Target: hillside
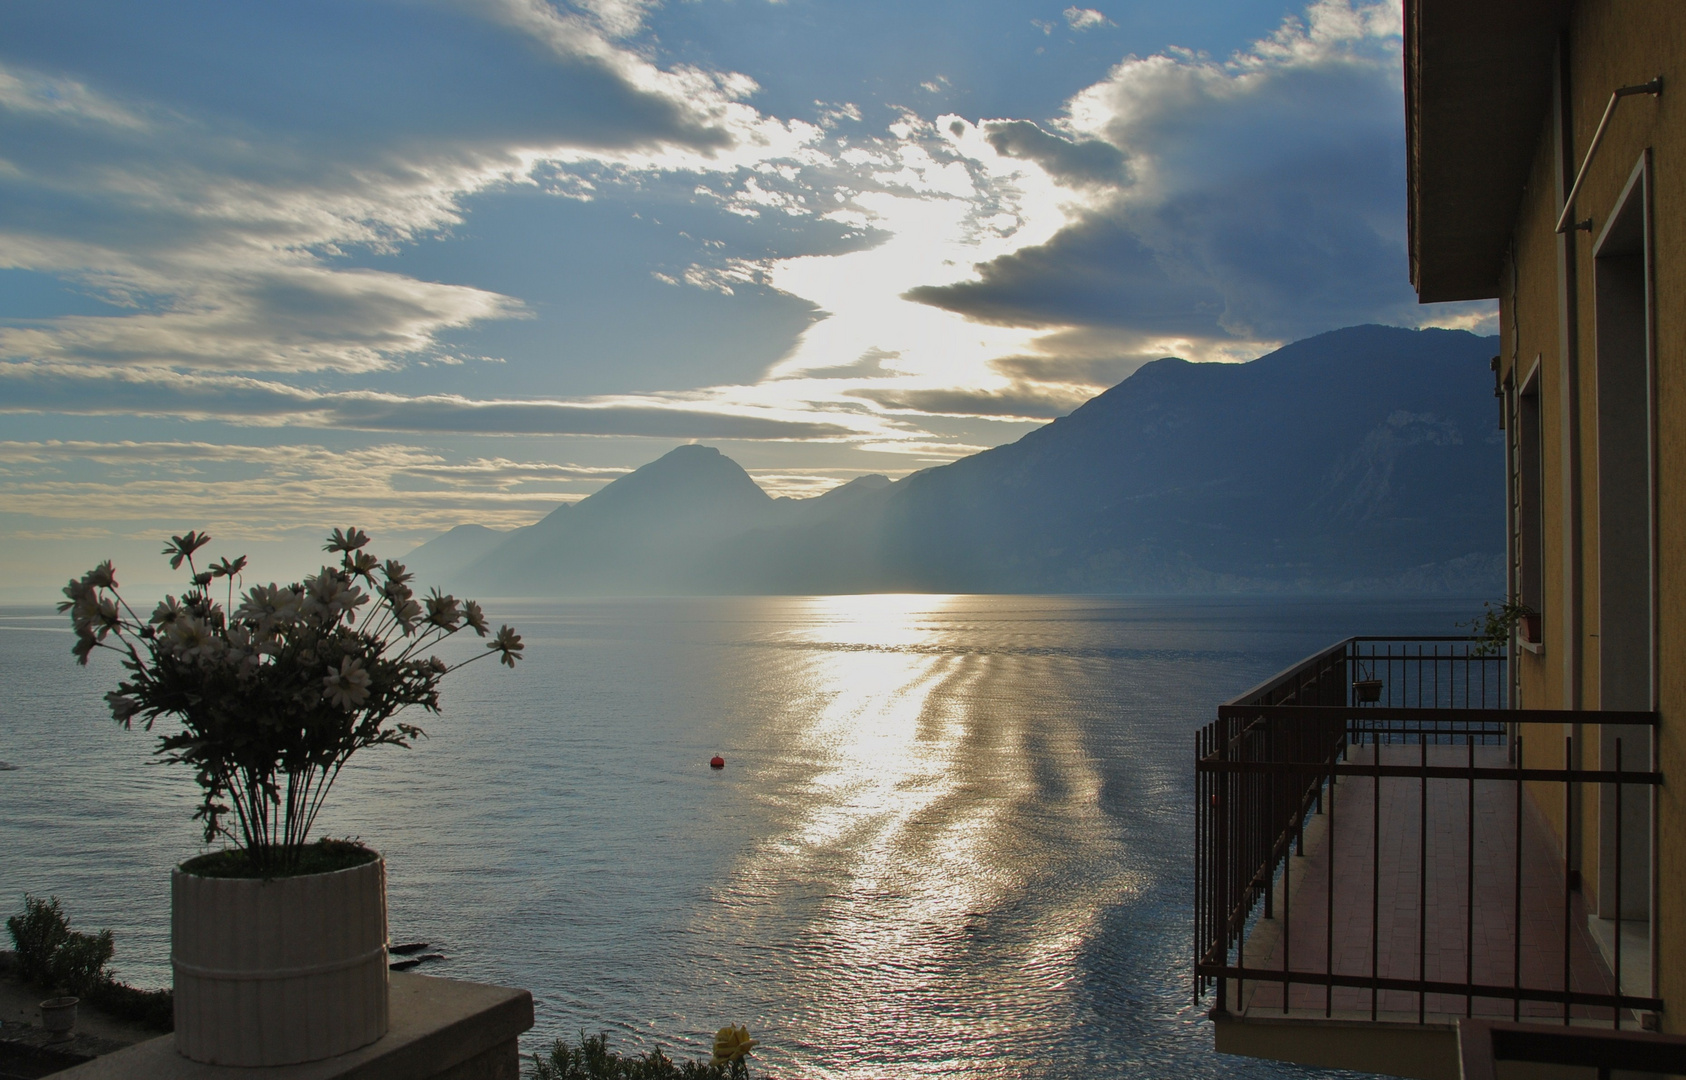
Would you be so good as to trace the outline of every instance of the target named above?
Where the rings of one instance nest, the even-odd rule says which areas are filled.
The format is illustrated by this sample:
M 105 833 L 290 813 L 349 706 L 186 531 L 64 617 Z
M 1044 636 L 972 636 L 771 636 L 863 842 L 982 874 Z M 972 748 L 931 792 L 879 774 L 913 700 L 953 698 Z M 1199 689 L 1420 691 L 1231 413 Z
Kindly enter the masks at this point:
M 1239 366 L 1158 360 L 1076 410 L 1017 441 L 895 482 L 866 477 L 814 500 L 772 500 L 732 461 L 708 447 L 684 446 L 528 528 L 505 534 L 452 532 L 416 551 L 425 560 L 447 543 L 462 569 L 445 580 L 478 593 L 559 595 L 882 591 L 1174 593 L 1252 591 L 1407 593 L 1500 591 L 1503 544 L 1502 446 L 1487 361 L 1496 344 L 1463 332 L 1366 326 L 1325 333 Z M 485 545 L 478 558 L 462 559 L 465 542 Z

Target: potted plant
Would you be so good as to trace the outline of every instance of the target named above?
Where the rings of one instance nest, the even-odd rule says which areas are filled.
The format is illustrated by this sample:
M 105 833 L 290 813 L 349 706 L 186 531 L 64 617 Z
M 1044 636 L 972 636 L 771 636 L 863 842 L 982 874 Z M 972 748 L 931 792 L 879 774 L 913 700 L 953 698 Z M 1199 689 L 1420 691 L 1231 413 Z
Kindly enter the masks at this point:
M 519 635 L 504 625 L 476 657 L 451 665 L 431 653 L 436 644 L 466 629 L 487 637 L 487 624 L 478 604 L 434 592 L 418 599 L 404 565 L 368 554 L 369 537 L 358 529 L 335 530 L 324 547 L 340 561 L 291 586 L 254 585 L 235 596 L 247 559 L 224 559 L 201 571 L 194 556 L 211 538 L 197 531 L 173 538 L 164 550 L 175 570 L 186 564 L 190 584 L 181 597 L 167 596 L 145 619 L 121 597 L 111 562 L 104 562 L 64 589 L 77 638 L 73 651 L 82 665 L 97 647 L 120 652 L 128 674 L 107 697 L 114 718 L 126 728 L 170 717 L 180 726 L 160 735 L 157 752 L 165 761 L 192 766 L 203 793 L 197 812 L 207 844 L 223 837 L 233 846 L 183 863 L 172 873 L 172 953 L 176 1046 L 184 1056 L 207 1063 L 248 1066 L 287 1064 L 335 1056 L 378 1039 L 387 1029 L 387 975 L 384 861 L 358 842 L 307 839 L 326 797 L 352 753 L 376 745 L 407 746 L 424 731 L 396 718 L 411 706 L 437 713 L 439 681 L 464 664 L 495 655 L 512 668 L 523 649 Z
M 1476 656 L 1500 655 L 1509 650 L 1514 633 L 1519 642 L 1538 645 L 1541 640 L 1541 616 L 1530 607 L 1518 601 L 1506 600 L 1495 606 L 1493 602 L 1484 602 L 1482 615 L 1468 623 L 1456 624 L 1472 629 L 1475 644 L 1470 654 Z
M 1379 701 L 1384 684 L 1382 679 L 1376 677 L 1373 662 L 1356 661 L 1355 666 L 1355 678 L 1352 684 L 1355 702 L 1362 704 L 1374 704 Z

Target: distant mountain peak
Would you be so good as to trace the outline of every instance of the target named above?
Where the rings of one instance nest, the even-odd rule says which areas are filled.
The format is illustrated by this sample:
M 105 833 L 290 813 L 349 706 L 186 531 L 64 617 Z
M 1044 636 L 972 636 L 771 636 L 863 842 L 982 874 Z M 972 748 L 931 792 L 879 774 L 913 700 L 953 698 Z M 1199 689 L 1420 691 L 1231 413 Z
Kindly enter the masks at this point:
M 686 444 L 618 479 L 575 505 L 578 511 L 589 514 L 640 512 L 685 513 L 705 510 L 710 513 L 752 511 L 768 508 L 773 501 L 739 465 L 715 448 L 698 444 Z
M 882 474 L 865 474 L 856 477 L 821 494 L 817 499 L 832 499 L 845 496 L 877 491 L 892 485 L 894 481 Z

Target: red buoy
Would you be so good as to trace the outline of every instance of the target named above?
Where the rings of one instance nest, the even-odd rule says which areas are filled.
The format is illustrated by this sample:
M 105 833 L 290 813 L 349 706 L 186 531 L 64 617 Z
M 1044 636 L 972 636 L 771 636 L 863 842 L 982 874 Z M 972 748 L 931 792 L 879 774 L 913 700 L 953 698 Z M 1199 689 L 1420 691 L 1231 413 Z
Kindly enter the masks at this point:
M 710 767 L 717 769 L 722 769 L 726 763 L 722 756 L 716 755 L 710 761 Z

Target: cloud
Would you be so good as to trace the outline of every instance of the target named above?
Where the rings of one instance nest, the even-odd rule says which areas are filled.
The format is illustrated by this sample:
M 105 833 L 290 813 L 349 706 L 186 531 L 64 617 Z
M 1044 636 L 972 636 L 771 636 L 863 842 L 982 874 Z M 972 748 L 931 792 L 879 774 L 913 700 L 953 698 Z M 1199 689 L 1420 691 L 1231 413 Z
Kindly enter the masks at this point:
M 0 412 L 78 415 L 137 415 L 338 429 L 448 433 L 615 435 L 678 438 L 813 439 L 846 437 L 857 430 L 843 425 L 713 402 L 630 398 L 583 401 L 519 400 L 477 400 L 449 394 L 409 396 L 369 391 L 324 392 L 246 376 L 186 375 L 153 369 L 110 370 L 19 363 L 0 365 Z
M 1047 243 L 1024 248 L 979 266 L 977 279 L 943 286 L 920 286 L 908 291 L 908 298 L 959 313 L 980 322 L 1006 326 L 1106 325 L 1157 334 L 1223 335 L 1224 294 L 1209 280 L 1185 271 L 1169 258 L 1161 259 L 1158 252 L 1126 223 L 1103 214 L 1064 228 Z
M 204 477 L 225 466 L 261 467 L 271 478 L 284 479 L 331 476 L 338 482 L 348 470 L 390 478 L 418 478 L 454 488 L 492 491 L 581 482 L 608 483 L 632 470 L 624 467 L 584 466 L 570 463 L 526 462 L 502 458 L 475 458 L 452 462 L 435 449 L 393 443 L 347 449 L 308 444 L 255 445 L 185 441 L 142 441 L 44 440 L 35 442 L 0 441 L 0 476 L 12 475 L 14 466 L 77 463 L 156 470 L 170 475 Z
M 822 100 L 815 100 L 813 105 L 817 108 L 818 120 L 823 128 L 830 130 L 845 122 L 858 123 L 863 119 L 859 106 L 849 102 L 837 103 L 829 103 Z
M 1133 355 L 1124 357 L 1086 358 L 1059 356 L 1025 356 L 1003 357 L 992 362 L 992 367 L 1014 383 L 1045 384 L 1072 388 L 1086 399 L 1121 382 L 1149 361 Z
M 628 115 L 603 129 L 610 139 L 598 144 L 585 139 L 583 145 L 622 146 L 661 141 L 706 152 L 730 147 L 746 137 L 753 142 L 762 117 L 739 101 L 758 89 L 754 81 L 744 75 L 685 66 L 664 69 L 616 40 L 631 37 L 641 29 L 645 12 L 652 5 L 634 0 L 587 0 L 585 16 L 557 9 L 542 0 L 491 0 L 465 9 L 525 34 L 549 49 L 560 60 L 607 77 L 610 103 L 622 105 Z M 624 123 L 636 117 L 642 124 Z
M 0 357 L 248 371 L 366 371 L 392 367 L 437 350 L 445 332 L 529 313 L 520 300 L 483 288 L 352 268 L 346 257 L 388 255 L 463 224 L 465 199 L 498 186 L 538 182 L 589 198 L 589 186 L 548 167 L 596 162 L 617 169 L 733 170 L 800 149 L 822 133 L 818 126 L 769 119 L 744 102 L 755 82 L 732 72 L 659 65 L 628 38 L 639 33 L 648 5 L 637 0 L 591 0 L 570 13 L 538 0 L 494 0 L 485 4 L 405 6 L 402 35 L 378 21 L 395 15 L 346 4 L 316 14 L 321 25 L 299 26 L 285 7 L 244 9 L 185 26 L 191 14 L 116 7 L 79 29 L 72 49 L 47 20 L 0 43 L 0 268 L 36 271 L 115 306 L 110 314 L 40 319 L 0 328 Z M 297 41 L 303 36 L 314 50 L 304 66 L 295 48 L 252 49 L 253 40 Z M 450 64 L 434 54 L 449 42 Z
M 1093 395 L 1080 390 L 1054 391 L 1028 383 L 1020 383 L 1003 390 L 976 390 L 959 388 L 909 389 L 864 389 L 849 392 L 892 410 L 929 414 L 969 417 L 993 417 L 1032 420 L 1049 420 L 1069 413 Z
M 105 523 L 94 531 L 102 536 L 130 524 L 189 520 L 222 536 L 277 537 L 296 530 L 302 523 L 353 520 L 383 533 L 420 538 L 470 520 L 502 528 L 528 524 L 563 502 L 577 499 L 625 473 L 625 469 L 493 458 L 449 459 L 435 449 L 399 444 L 331 448 L 314 444 L 248 445 L 174 441 L 0 441 L 0 494 L 10 514 L 58 524 L 51 527 L 58 536 L 91 519 Z
M 120 104 L 90 89 L 78 80 L 55 77 L 32 71 L 13 71 L 0 68 L 0 109 L 17 114 L 37 113 L 59 120 L 94 123 L 143 131 L 150 126 L 144 119 Z
M 899 359 L 901 352 L 872 347 L 865 350 L 858 359 L 848 364 L 804 370 L 800 374 L 801 378 L 826 380 L 833 379 L 851 379 L 895 376 L 895 372 L 885 366 L 885 361 Z
M 1002 155 L 1036 161 L 1052 176 L 1061 181 L 1082 184 L 1117 184 L 1125 180 L 1125 156 L 1115 145 L 1099 139 L 1075 140 L 1048 133 L 1032 122 L 1022 121 L 996 121 L 984 125 L 989 143 Z
M 1098 28 L 1113 26 L 1117 25 L 1098 10 L 1080 8 L 1074 6 L 1064 9 L 1063 15 L 1069 27 L 1073 30 L 1080 32 Z
M 516 462 L 505 459 L 481 459 L 462 464 L 429 464 L 405 466 L 397 475 L 434 481 L 454 488 L 507 488 L 535 482 L 612 481 L 630 472 L 630 468 L 601 468 L 562 464 Z
M 1398 5 L 1318 0 L 1302 20 L 1290 19 L 1274 34 L 1223 62 L 1182 50 L 1122 61 L 1100 82 L 1075 95 L 1051 131 L 1023 120 L 981 122 L 989 143 L 1004 155 L 1035 162 L 1059 183 L 1082 193 L 1067 224 L 1047 240 L 980 262 L 970 280 L 915 286 L 906 296 L 995 326 L 1111 327 L 1202 342 L 1278 342 L 1361 322 L 1407 324 L 1490 317 L 1488 307 L 1423 310 L 1406 281 Z
M 68 316 L 28 326 L 0 327 L 0 358 L 11 360 L 81 360 L 113 365 L 141 364 L 229 371 L 376 371 L 394 366 L 394 357 L 428 352 L 439 332 L 485 319 L 524 315 L 521 303 L 482 289 L 426 282 L 396 274 L 362 270 L 337 271 L 305 262 L 231 271 L 216 278 L 197 281 L 179 276 L 173 286 L 162 274 L 125 274 L 109 263 L 100 279 L 109 297 L 126 277 L 132 288 L 128 295 L 176 291 L 177 298 L 193 297 L 162 311 L 106 316 Z
M 319 472 L 335 462 L 352 462 L 359 471 L 378 467 L 383 473 L 446 480 L 458 485 L 503 487 L 536 481 L 611 481 L 630 469 L 545 462 L 519 462 L 497 457 L 449 464 L 436 450 L 391 444 L 351 450 L 333 449 L 311 444 L 245 445 L 199 441 L 142 441 L 44 440 L 35 442 L 0 441 L 0 471 L 9 465 L 84 462 L 120 466 L 142 465 L 185 473 L 200 473 L 205 466 L 233 464 L 261 466 L 273 472 L 289 472 L 302 476 Z
M 236 424 L 390 431 L 835 440 L 937 455 L 1001 429 L 919 421 L 919 415 L 1006 423 L 1055 415 L 1157 356 L 1248 359 L 1289 338 L 1352 322 L 1490 319 L 1481 306 L 1424 312 L 1404 281 L 1398 12 L 1388 4 L 1325 0 L 1227 61 L 1181 50 L 1125 59 L 1051 118 L 922 116 L 907 108 L 874 133 L 855 104 L 814 101 L 816 124 L 765 116 L 750 104 L 753 79 L 663 60 L 650 1 L 467 0 L 402 7 L 403 33 L 380 51 L 346 44 L 384 39 L 394 12 L 335 5 L 326 25 L 309 29 L 312 75 L 301 77 L 297 50 L 216 50 L 231 28 L 260 37 L 282 15 L 246 8 L 193 37 L 158 14 L 159 27 L 119 6 L 88 41 L 54 55 L 26 39 L 0 44 L 0 267 L 36 271 L 107 302 L 112 313 L 0 322 L 0 410 L 227 420 Z M 351 390 L 365 374 L 453 358 L 464 335 L 491 321 L 556 317 L 557 300 L 517 296 L 511 275 L 456 281 L 426 259 L 426 240 L 473 229 L 478 197 L 515 188 L 688 215 L 684 226 L 729 222 L 676 258 L 637 270 L 715 304 L 778 292 L 808 300 L 818 314 L 759 381 L 680 394 L 523 400 Z M 1098 9 L 1069 7 L 1062 28 L 1081 31 L 1112 25 Z
M 851 397 L 894 417 L 1042 418 L 1057 415 L 1156 358 L 1247 361 L 1297 337 L 1357 322 L 1482 324 L 1493 318 L 1488 305 L 1428 310 L 1417 305 L 1405 277 L 1399 78 L 1400 25 L 1387 4 L 1321 0 L 1227 61 L 1180 49 L 1123 60 L 1051 121 L 902 114 L 882 138 L 856 138 L 832 158 L 760 170 L 721 197 L 746 216 L 814 214 L 815 195 L 835 191 L 841 206 L 821 216 L 873 234 L 871 243 L 837 254 L 699 263 L 682 274 L 684 282 L 721 291 L 752 283 L 808 299 L 823 313 L 753 393 L 739 387 L 726 396 L 818 412 Z M 859 358 L 896 353 L 893 370 Z M 959 318 L 920 318 L 919 308 Z

